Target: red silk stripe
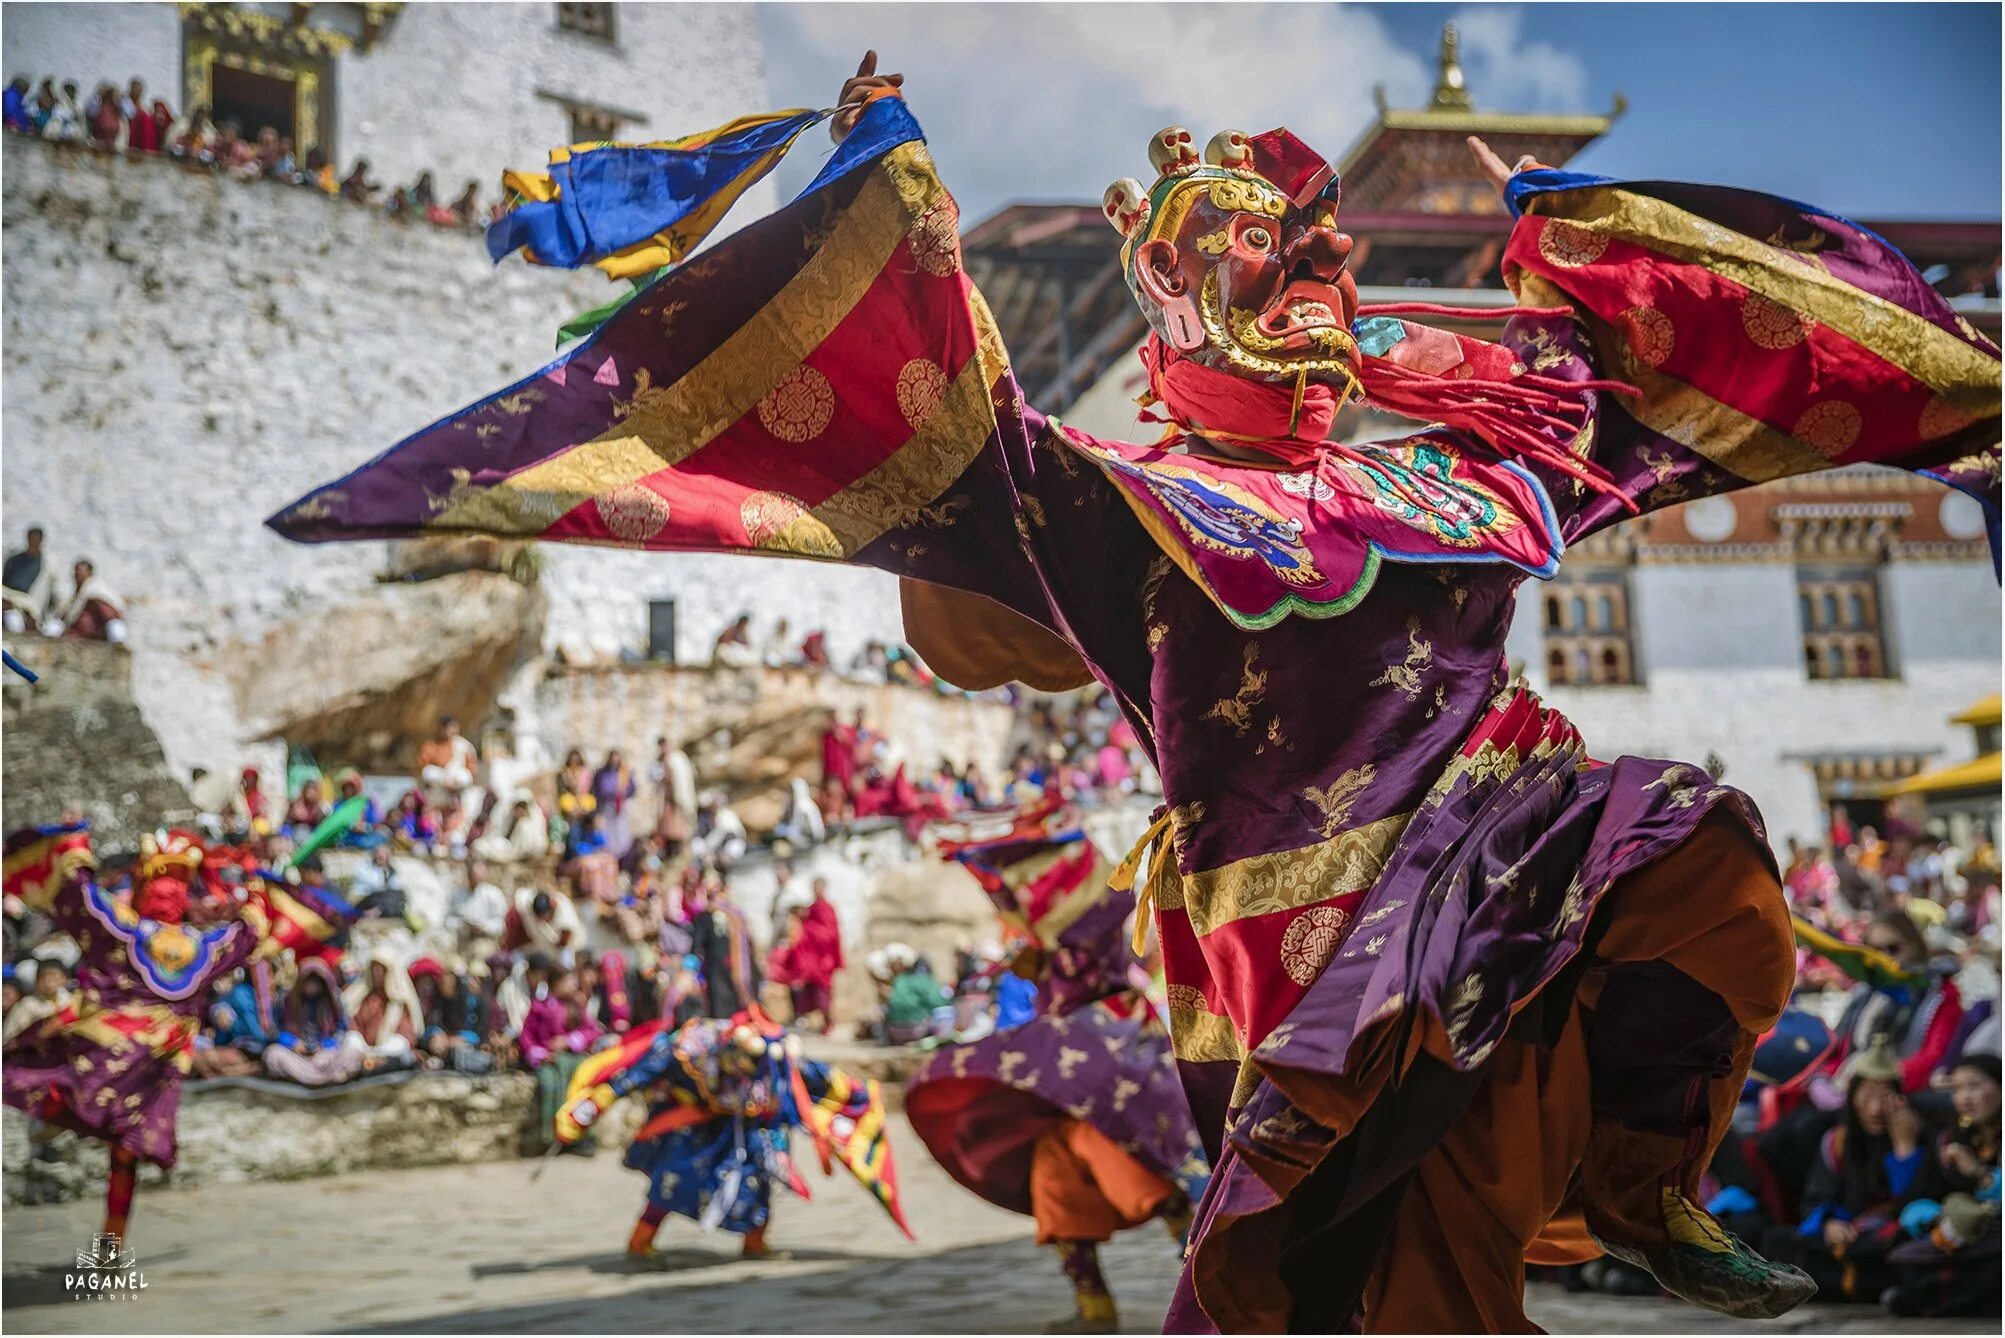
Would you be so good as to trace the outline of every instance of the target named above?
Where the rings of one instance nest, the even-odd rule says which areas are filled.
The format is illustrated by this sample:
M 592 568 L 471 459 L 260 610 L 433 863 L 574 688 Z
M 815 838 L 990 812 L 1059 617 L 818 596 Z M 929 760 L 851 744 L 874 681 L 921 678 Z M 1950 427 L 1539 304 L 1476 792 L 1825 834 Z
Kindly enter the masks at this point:
M 1232 921 L 1218 927 L 1200 941 L 1230 1017 L 1250 1049 L 1258 1046 L 1293 1011 L 1328 960 L 1318 961 L 1317 938 L 1299 930 L 1291 941 L 1290 931 L 1311 909 L 1334 908 L 1344 915 L 1338 952 L 1350 945 L 1349 935 L 1366 892 L 1360 890 L 1305 907 Z M 1308 974 L 1307 984 L 1298 979 L 1296 974 Z
M 909 443 L 917 430 L 902 411 L 897 388 L 912 362 L 922 359 L 938 372 L 938 379 L 914 369 L 943 395 L 975 354 L 976 339 L 956 274 L 933 276 L 917 264 L 907 242 L 901 242 L 862 298 L 802 362 L 834 396 L 828 424 L 809 440 L 792 442 L 772 433 L 755 408 L 679 466 L 747 489 L 783 492 L 811 508 L 830 499 L 893 457 Z M 927 389 L 908 381 L 914 395 Z
M 1033 924 L 1040 920 L 1065 897 L 1080 887 L 1097 870 L 1097 856 L 1090 842 L 1082 842 L 1082 849 L 1072 856 L 1060 859 L 1024 888 L 1024 915 Z
M 801 365 L 811 371 L 796 392 L 779 391 L 773 422 L 785 432 L 819 427 L 807 440 L 795 441 L 774 434 L 756 406 L 684 460 L 647 476 L 640 484 L 669 500 L 670 522 L 646 547 L 714 545 L 720 550 L 741 551 L 749 544 L 740 505 L 755 492 L 780 492 L 811 508 L 839 494 L 906 448 L 917 430 L 905 417 L 896 388 L 910 363 L 923 358 L 937 370 L 937 377 L 922 375 L 934 393 L 945 394 L 975 354 L 973 322 L 957 293 L 966 287 L 958 271 L 936 276 L 918 264 L 907 239 L 901 240 L 860 299 Z M 574 508 L 546 531 L 548 537 L 620 542 L 593 499 Z M 957 297 L 943 299 L 939 285 L 953 285 Z
M 1212 975 L 1211 968 L 1186 912 L 1182 909 L 1157 908 L 1159 942 L 1163 952 L 1165 980 L 1168 984 L 1196 989 L 1205 1000 L 1206 1010 L 1221 1016 L 1227 1015 L 1226 1003 Z
M 1852 445 L 1831 459 L 1847 461 L 1897 455 L 1918 442 L 1920 417 L 1934 396 L 1933 390 L 1878 353 L 1826 325 L 1808 320 L 1804 337 L 1779 349 L 1758 344 L 1743 325 L 1742 310 L 1749 296 L 1773 302 L 1706 266 L 1678 261 L 1634 243 L 1612 239 L 1599 259 L 1579 268 L 1563 269 L 1546 262 L 1530 229 L 1520 229 L 1507 252 L 1506 261 L 1551 279 L 1615 329 L 1653 370 L 1682 381 L 1729 408 L 1793 437 L 1799 420 L 1815 406 L 1838 399 L 1859 412 L 1859 429 Z M 1668 320 L 1670 336 L 1667 350 L 1653 318 L 1624 319 L 1635 308 L 1651 308 Z M 1651 349 L 1664 350 L 1656 361 L 1642 354 Z

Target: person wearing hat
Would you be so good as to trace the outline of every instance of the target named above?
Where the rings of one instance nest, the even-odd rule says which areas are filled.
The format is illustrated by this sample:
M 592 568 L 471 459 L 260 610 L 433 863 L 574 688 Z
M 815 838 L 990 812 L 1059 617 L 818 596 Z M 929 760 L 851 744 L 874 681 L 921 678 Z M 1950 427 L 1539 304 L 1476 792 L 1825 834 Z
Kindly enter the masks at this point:
M 1902 1068 L 1887 1037 L 1879 1035 L 1845 1064 L 1846 1108 L 1840 1122 L 1825 1136 L 1803 1194 L 1804 1218 L 1796 1228 L 1770 1228 L 1763 1243 L 1769 1258 L 1797 1264 L 1816 1281 L 1820 1298 L 1829 1301 L 1875 1300 L 1897 1280 L 1888 1254 L 1903 1240 L 1902 1212 L 1918 1200 L 1939 1200 L 1948 1185 L 1922 1120 L 1902 1089 Z
M 1995 1052 L 1967 1052 L 1949 1071 L 1957 1125 L 1943 1135 L 1937 1153 L 1948 1191 L 1938 1207 L 1919 1202 L 1908 1214 L 1917 1237 L 1896 1247 L 1888 1256 L 1899 1278 L 1880 1298 L 1887 1311 L 1901 1317 L 1964 1317 L 1997 1319 L 2000 1313 L 2000 1058 Z

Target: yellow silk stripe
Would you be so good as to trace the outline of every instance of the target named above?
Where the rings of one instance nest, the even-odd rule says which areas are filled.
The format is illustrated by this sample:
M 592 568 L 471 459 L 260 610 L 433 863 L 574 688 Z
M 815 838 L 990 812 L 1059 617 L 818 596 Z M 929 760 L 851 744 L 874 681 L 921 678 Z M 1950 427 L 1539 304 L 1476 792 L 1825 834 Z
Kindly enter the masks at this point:
M 1172 1006 L 1169 1010 L 1173 1049 L 1177 1059 L 1194 1062 L 1243 1059 L 1247 1053 L 1229 1018 L 1198 1008 Z
M 1620 396 L 1615 402 L 1639 424 L 1670 439 L 1742 479 L 1756 484 L 1831 468 L 1832 461 L 1811 445 L 1726 405 L 1681 380 L 1660 373 L 1636 358 L 1628 341 L 1611 326 L 1596 320 L 1590 326 L 1605 369 L 1641 390 L 1640 397 Z M 1518 299 L 1527 305 L 1546 306 L 1570 305 L 1573 299 L 1543 275 L 1521 272 Z
M 598 436 L 487 489 L 465 488 L 445 506 L 429 528 L 485 533 L 535 535 L 581 502 L 686 460 L 742 418 L 832 332 L 863 297 L 915 220 L 945 196 L 921 145 L 906 144 L 890 152 L 837 222 L 834 232 L 773 299 L 683 377 L 632 404 L 624 418 Z M 620 388 L 609 388 L 609 399 L 622 398 Z
M 847 559 L 888 530 L 912 523 L 926 506 L 938 499 L 980 454 L 994 428 L 993 410 L 980 357 L 970 357 L 941 401 L 907 442 L 877 467 L 809 510 L 835 537 Z
M 1681 263 L 1702 267 L 1812 318 L 1893 365 L 1974 417 L 1998 416 L 2001 366 L 1997 359 L 1904 308 L 1844 282 L 1792 252 L 1754 240 L 1665 202 L 1610 187 L 1540 194 L 1532 201 L 1528 211 L 1563 218 L 1584 230 L 1639 246 Z
M 1183 875 L 1181 900 L 1195 932 L 1201 938 L 1234 921 L 1312 905 L 1371 887 L 1383 870 L 1386 861 L 1412 814 L 1397 814 L 1345 832 L 1312 846 L 1249 857 L 1217 868 Z

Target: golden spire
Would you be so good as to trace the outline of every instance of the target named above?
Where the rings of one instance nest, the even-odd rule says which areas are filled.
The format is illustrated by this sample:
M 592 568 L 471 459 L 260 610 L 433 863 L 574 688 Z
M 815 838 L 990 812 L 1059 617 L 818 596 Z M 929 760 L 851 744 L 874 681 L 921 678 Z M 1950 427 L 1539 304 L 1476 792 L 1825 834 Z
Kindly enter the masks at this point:
M 1452 20 L 1443 25 L 1439 59 L 1439 75 L 1430 104 L 1432 108 L 1450 110 L 1473 110 L 1473 105 L 1459 60 L 1459 41 L 1456 26 Z

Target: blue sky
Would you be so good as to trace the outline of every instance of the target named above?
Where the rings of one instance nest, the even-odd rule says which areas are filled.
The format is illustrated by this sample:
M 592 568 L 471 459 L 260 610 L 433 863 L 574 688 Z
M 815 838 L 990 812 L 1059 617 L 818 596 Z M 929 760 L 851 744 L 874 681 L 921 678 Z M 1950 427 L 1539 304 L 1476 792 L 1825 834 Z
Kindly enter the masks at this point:
M 777 4 L 760 6 L 772 106 L 827 105 L 865 47 L 876 46 L 884 70 L 899 70 L 946 179 L 971 223 L 1011 200 L 1097 200 L 1112 179 L 1147 175 L 1146 137 L 1165 124 L 1188 124 L 1201 142 L 1222 127 L 1258 132 L 1283 122 L 1335 158 L 1371 118 L 1371 84 L 1383 81 L 1393 106 L 1421 105 L 1432 86 L 1440 23 L 1454 17 L 1463 27 L 1465 68 L 1479 108 L 1605 111 L 1619 89 L 1630 107 L 1608 136 L 1573 161 L 1583 171 L 1748 185 L 1860 217 L 1999 218 L 2001 186 L 2000 7 L 1989 4 L 1601 4 L 1510 5 L 1152 4 Z M 787 197 L 809 180 L 826 139 L 782 167 L 778 183 Z

